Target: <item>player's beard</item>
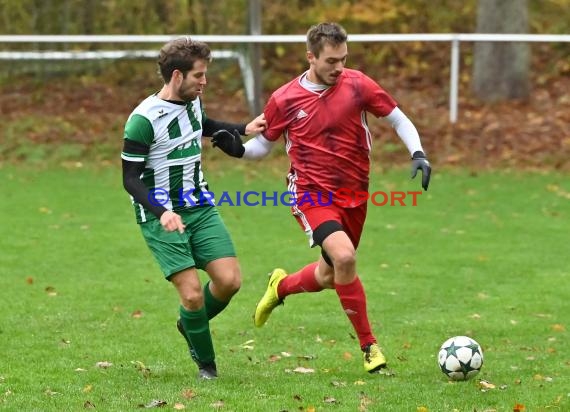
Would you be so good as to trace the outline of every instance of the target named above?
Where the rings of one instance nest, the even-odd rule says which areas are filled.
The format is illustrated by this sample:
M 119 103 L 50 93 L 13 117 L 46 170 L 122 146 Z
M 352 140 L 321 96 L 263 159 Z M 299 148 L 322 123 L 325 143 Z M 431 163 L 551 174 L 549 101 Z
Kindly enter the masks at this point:
M 193 101 L 200 93 L 194 88 L 182 85 L 181 86 L 178 91 L 178 94 L 182 101 Z

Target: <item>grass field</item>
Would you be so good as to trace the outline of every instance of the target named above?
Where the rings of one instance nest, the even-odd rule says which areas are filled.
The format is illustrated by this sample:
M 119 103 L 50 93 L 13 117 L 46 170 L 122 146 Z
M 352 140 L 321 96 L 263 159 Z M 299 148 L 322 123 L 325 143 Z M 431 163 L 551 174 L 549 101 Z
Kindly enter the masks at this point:
M 366 288 L 371 322 L 389 361 L 389 373 L 370 375 L 363 372 L 358 345 L 333 291 L 292 296 L 272 316 L 265 328 L 254 329 L 251 318 L 256 302 L 265 289 L 267 272 L 278 265 L 292 272 L 317 257 L 285 206 L 247 207 L 219 207 L 238 249 L 243 275 L 243 287 L 226 311 L 211 322 L 220 378 L 215 381 L 197 381 L 196 370 L 175 327 L 178 305 L 174 289 L 163 278 L 140 236 L 127 195 L 122 188 L 118 165 L 70 165 L 49 167 L 0 166 L 2 197 L 0 204 L 0 303 L 0 410 L 15 411 L 126 411 L 166 403 L 163 409 L 242 411 L 516 411 L 570 410 L 570 271 L 569 267 L 570 185 L 567 175 L 544 172 L 487 172 L 476 175 L 457 171 L 436 171 L 429 191 L 418 197 L 418 206 L 371 207 L 358 256 L 358 271 Z M 213 192 L 244 190 L 284 191 L 281 160 L 246 168 L 244 163 L 212 161 L 205 167 Z M 437 366 L 436 357 L 440 344 L 450 336 L 467 334 L 482 344 L 486 360 L 480 375 L 467 382 L 449 383 Z M 408 180 L 407 170 L 374 172 L 372 190 L 418 190 L 420 182 Z M 483 389 L 479 380 L 486 380 L 493 388 Z M 313 373 L 294 372 L 300 366 Z

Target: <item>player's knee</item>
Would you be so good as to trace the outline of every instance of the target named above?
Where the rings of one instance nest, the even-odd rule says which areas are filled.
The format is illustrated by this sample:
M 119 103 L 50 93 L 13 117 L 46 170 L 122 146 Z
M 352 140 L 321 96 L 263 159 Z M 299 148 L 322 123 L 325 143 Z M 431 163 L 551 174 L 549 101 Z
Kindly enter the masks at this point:
M 204 305 L 204 298 L 203 293 L 201 289 L 188 289 L 181 293 L 180 298 L 181 298 L 181 302 L 184 307 L 189 310 L 197 310 Z
M 222 289 L 223 293 L 226 297 L 230 297 L 237 293 L 241 286 L 241 273 L 238 267 L 230 271 L 229 271 L 227 275 L 223 278 L 220 285 L 220 289 Z
M 241 287 L 241 278 L 242 277 L 239 276 L 231 278 L 227 285 L 227 293 L 231 295 L 233 295 L 237 293 Z
M 354 249 L 344 249 L 339 251 L 338 251 L 331 257 L 335 270 L 336 271 L 340 270 L 341 271 L 352 271 L 356 264 L 356 254 Z

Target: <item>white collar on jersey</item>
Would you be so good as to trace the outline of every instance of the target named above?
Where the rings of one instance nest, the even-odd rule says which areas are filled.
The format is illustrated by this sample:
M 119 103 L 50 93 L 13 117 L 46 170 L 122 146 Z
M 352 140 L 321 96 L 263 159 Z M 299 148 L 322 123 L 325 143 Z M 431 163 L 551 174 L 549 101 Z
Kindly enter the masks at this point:
M 306 89 L 313 92 L 319 93 L 329 88 L 331 86 L 326 85 L 318 84 L 312 82 L 307 78 L 308 71 L 307 71 L 301 75 L 300 81 L 300 85 Z

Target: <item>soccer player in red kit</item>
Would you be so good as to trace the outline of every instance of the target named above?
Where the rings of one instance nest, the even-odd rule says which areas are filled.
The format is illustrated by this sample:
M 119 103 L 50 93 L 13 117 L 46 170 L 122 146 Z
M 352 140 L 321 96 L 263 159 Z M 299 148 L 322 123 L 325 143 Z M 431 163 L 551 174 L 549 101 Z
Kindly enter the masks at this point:
M 386 366 L 386 360 L 371 329 L 367 313 L 366 298 L 363 286 L 356 272 L 356 253 L 366 216 L 367 206 L 366 198 L 346 196 L 346 191 L 360 193 L 368 192 L 370 165 L 371 136 L 366 119 L 366 113 L 388 120 L 407 147 L 412 157 L 412 178 L 421 169 L 423 189 L 428 190 L 431 170 L 415 127 L 398 107 L 394 99 L 373 80 L 360 71 L 345 68 L 348 52 L 346 31 L 337 23 L 323 23 L 310 28 L 307 34 L 307 48 L 308 70 L 273 93 L 264 110 L 267 127 L 263 133 L 243 144 L 238 132 L 220 131 L 213 138 L 213 144 L 231 156 L 249 159 L 261 158 L 269 153 L 275 141 L 284 135 L 287 153 L 291 164 L 287 177 L 288 191 L 297 195 L 291 211 L 309 238 L 310 246 L 321 246 L 320 259 L 289 275 L 281 268 L 270 273 L 267 290 L 257 305 L 254 320 L 256 326 L 263 326 L 273 310 L 290 294 L 318 292 L 324 289 L 334 289 L 358 337 L 364 360 L 365 371 L 373 373 Z M 335 196 L 342 189 L 345 195 Z

